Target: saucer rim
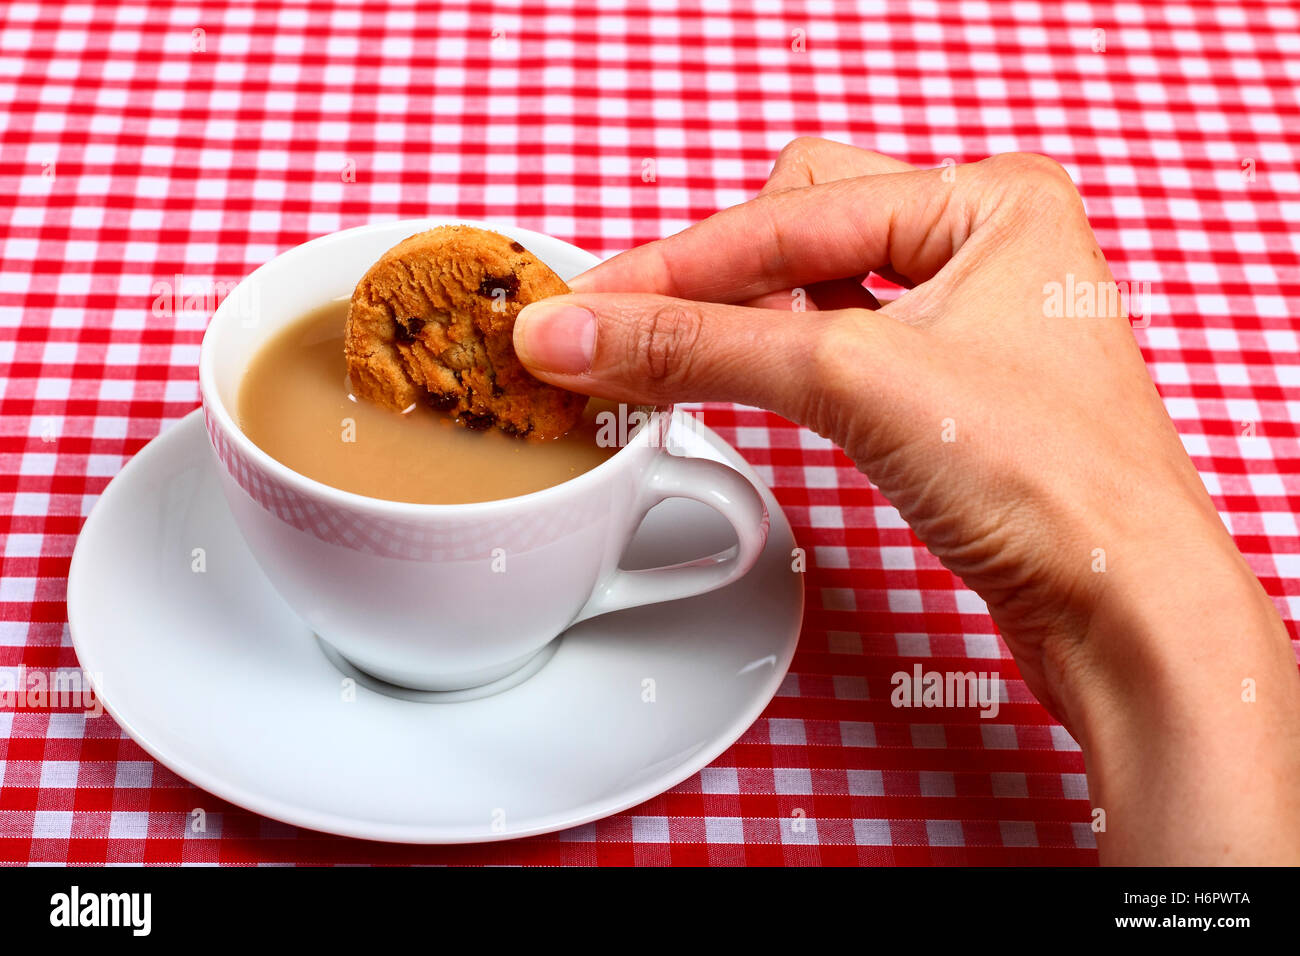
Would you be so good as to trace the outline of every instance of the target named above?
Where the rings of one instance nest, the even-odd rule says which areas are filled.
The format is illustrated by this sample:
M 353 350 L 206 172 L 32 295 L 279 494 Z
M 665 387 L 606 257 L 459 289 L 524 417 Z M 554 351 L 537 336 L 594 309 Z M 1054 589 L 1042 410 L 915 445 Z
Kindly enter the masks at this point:
M 241 809 L 303 829 L 368 841 L 417 845 L 455 845 L 502 842 L 573 829 L 620 813 L 667 792 L 711 764 L 745 734 L 775 697 L 790 668 L 801 636 L 806 597 L 802 581 L 794 591 L 793 614 L 795 625 L 770 676 L 748 705 L 705 745 L 672 769 L 647 782 L 623 790 L 612 800 L 591 799 L 578 806 L 532 819 L 527 825 L 497 833 L 481 826 L 416 825 L 345 817 L 258 794 L 223 782 L 182 755 L 157 747 L 140 728 L 125 719 L 96 681 L 95 654 L 78 635 L 83 629 L 73 624 L 74 610 L 87 600 L 78 596 L 90 572 L 86 570 L 88 546 L 83 546 L 124 488 L 175 445 L 188 440 L 190 431 L 197 433 L 193 438 L 208 448 L 204 467 L 220 468 L 207 436 L 201 406 L 168 426 L 128 461 L 98 497 L 79 533 L 69 568 L 67 604 L 70 637 L 79 665 L 101 705 L 123 731 L 150 756 L 189 783 Z M 734 448 L 711 429 L 696 420 L 691 430 L 759 488 L 772 518 L 783 524 L 791 541 L 795 541 L 792 527 L 768 486 Z M 765 552 L 778 536 L 769 534 Z

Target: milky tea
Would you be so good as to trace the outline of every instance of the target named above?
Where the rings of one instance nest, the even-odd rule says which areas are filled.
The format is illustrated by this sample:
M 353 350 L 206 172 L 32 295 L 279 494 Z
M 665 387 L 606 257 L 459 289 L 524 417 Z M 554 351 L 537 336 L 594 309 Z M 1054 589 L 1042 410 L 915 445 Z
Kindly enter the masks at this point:
M 615 453 L 627 430 L 609 427 L 619 409 L 612 403 L 592 398 L 580 423 L 561 439 L 542 441 L 516 438 L 494 428 L 477 432 L 455 423 L 449 415 L 418 404 L 405 412 L 396 412 L 351 395 L 343 347 L 348 301 L 329 303 L 280 330 L 253 358 L 242 379 L 237 401 L 239 427 L 257 446 L 294 471 L 328 485 L 365 496 L 401 502 L 447 504 L 477 502 L 517 496 L 553 486 L 592 469 Z

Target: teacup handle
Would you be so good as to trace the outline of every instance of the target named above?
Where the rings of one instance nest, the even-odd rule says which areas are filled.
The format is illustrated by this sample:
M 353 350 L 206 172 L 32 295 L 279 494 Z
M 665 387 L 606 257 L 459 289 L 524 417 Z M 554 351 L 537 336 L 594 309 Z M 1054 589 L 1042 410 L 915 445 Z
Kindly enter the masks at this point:
M 762 498 L 751 482 L 733 469 L 716 461 L 662 454 L 643 483 L 641 519 L 658 503 L 675 496 L 705 503 L 726 518 L 736 532 L 738 544 L 712 555 L 675 565 L 632 571 L 616 568 L 597 587 L 573 623 L 613 611 L 699 595 L 735 582 L 754 566 L 767 540 L 770 519 Z

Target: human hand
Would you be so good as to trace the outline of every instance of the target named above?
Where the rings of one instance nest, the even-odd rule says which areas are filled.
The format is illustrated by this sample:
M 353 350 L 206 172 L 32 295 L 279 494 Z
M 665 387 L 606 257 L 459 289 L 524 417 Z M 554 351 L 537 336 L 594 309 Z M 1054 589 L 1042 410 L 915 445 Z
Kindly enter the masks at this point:
M 1172 527 L 1203 532 L 1220 524 L 1155 392 L 1125 317 L 1118 309 L 1092 318 L 1056 318 L 1045 315 L 1043 286 L 1073 271 L 1075 287 L 1113 282 L 1067 174 L 1042 156 L 1009 155 L 949 170 L 918 170 L 878 154 L 822 141 L 797 140 L 783 152 L 761 196 L 672 237 L 619 255 L 574 281 L 575 294 L 525 309 L 515 335 L 518 353 L 539 377 L 564 387 L 631 402 L 725 399 L 769 408 L 834 440 L 878 486 L 934 554 L 985 599 L 1033 690 L 1062 718 L 1055 677 L 1086 624 L 1097 591 L 1093 549 L 1103 548 L 1109 562 L 1122 558 L 1116 538 L 1162 534 Z M 887 268 L 915 287 L 881 309 L 860 285 L 867 271 Z M 790 312 L 801 293 L 811 312 Z M 595 343 L 592 357 L 574 352 L 584 342 Z
M 1030 689 L 1104 762 L 1117 750 L 1103 745 L 1137 723 L 1192 719 L 1179 699 L 1237 687 L 1240 675 L 1215 676 L 1203 665 L 1237 667 L 1242 649 L 1206 644 L 1190 655 L 1176 622 L 1186 617 L 1203 626 L 1229 601 L 1259 639 L 1246 650 L 1255 672 L 1284 675 L 1273 716 L 1296 713 L 1295 664 L 1276 615 L 1232 543 L 1150 380 L 1122 306 L 1108 300 L 1115 285 L 1072 182 L 1059 165 L 1042 157 L 1014 153 L 944 170 L 920 170 L 881 155 L 825 141 L 797 140 L 783 152 L 762 195 L 678 234 L 619 255 L 573 281 L 574 294 L 527 307 L 515 328 L 516 351 L 538 377 L 567 388 L 633 403 L 723 399 L 769 408 L 836 441 L 894 505 L 928 548 L 985 600 Z M 1094 315 L 1054 316 L 1046 290 L 1069 283 L 1101 304 Z M 869 271 L 886 273 L 911 289 L 881 308 L 860 285 Z M 1239 729 L 1236 747 L 1265 716 L 1259 707 Z M 1177 693 L 1156 703 L 1151 681 L 1177 686 Z M 1202 672 L 1188 673 L 1184 662 L 1199 656 Z M 808 311 L 790 311 L 804 297 Z

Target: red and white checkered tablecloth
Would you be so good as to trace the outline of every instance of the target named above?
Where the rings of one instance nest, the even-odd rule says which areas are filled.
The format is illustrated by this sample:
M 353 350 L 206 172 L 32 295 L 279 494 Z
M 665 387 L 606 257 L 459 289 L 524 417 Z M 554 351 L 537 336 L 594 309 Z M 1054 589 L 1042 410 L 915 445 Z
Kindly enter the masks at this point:
M 1275 3 L 794 0 L 606 3 L 594 14 L 576 0 L 279 0 L 139 3 L 4 3 L 0 17 L 0 675 L 76 667 L 63 604 L 70 556 L 83 519 L 109 480 L 150 438 L 197 406 L 197 350 L 211 307 L 199 302 L 164 320 L 151 314 L 155 283 L 195 277 L 217 288 L 308 237 L 372 221 L 434 214 L 517 222 L 605 255 L 670 233 L 756 192 L 781 145 L 800 133 L 846 140 L 928 166 L 1016 149 L 1051 153 L 1072 171 L 1118 278 L 1152 284 L 1152 324 L 1137 333 L 1160 391 L 1226 522 L 1292 631 L 1300 614 L 1300 353 L 1293 314 L 1300 291 L 1300 15 L 1291 0 Z M 805 625 L 791 674 L 759 721 L 711 767 L 669 792 L 614 818 L 555 835 L 477 847 L 401 847 L 322 836 L 221 804 L 202 835 L 186 831 L 199 792 L 149 758 L 108 716 L 10 706 L 0 711 L 0 860 L 12 863 L 303 863 L 364 862 L 780 864 L 1088 864 L 1096 861 L 1086 784 L 1078 747 L 1028 694 L 980 601 L 940 566 L 843 455 L 810 433 L 762 411 L 710 405 L 703 414 L 769 481 L 810 555 Z M 928 669 L 1000 671 L 1008 697 L 994 721 L 969 710 L 898 711 L 889 705 L 890 675 L 920 662 Z M 807 812 L 807 832 L 796 846 L 781 839 L 794 807 Z

